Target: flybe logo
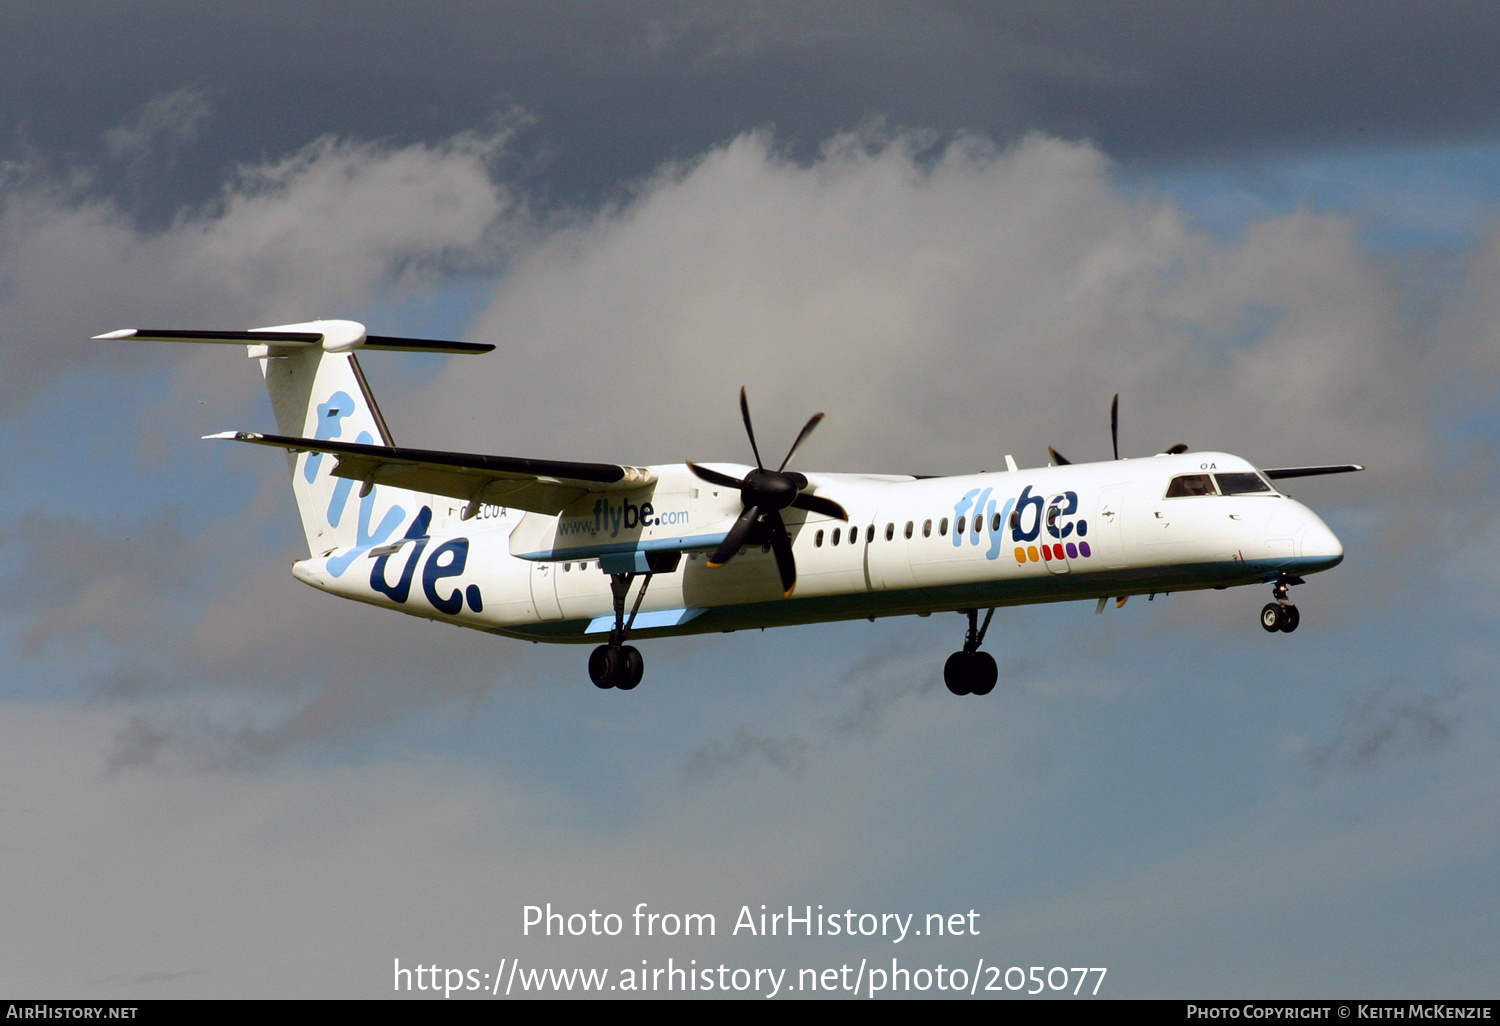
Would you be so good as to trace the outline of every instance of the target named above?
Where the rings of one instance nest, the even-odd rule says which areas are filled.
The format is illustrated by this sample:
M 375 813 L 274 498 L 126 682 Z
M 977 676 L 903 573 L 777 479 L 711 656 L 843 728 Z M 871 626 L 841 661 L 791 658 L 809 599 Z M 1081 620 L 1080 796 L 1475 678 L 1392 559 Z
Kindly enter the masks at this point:
M 422 564 L 421 581 L 423 593 L 435 609 L 447 615 L 455 615 L 461 612 L 466 602 L 474 613 L 483 612 L 482 594 L 476 584 L 470 584 L 464 589 L 454 588 L 445 595 L 442 581 L 460 576 L 465 572 L 470 543 L 468 538 L 455 538 L 442 542 L 423 558 L 432 539 L 427 535 L 433 511 L 424 505 L 393 552 L 384 552 L 376 559 L 371 571 L 370 586 L 400 605 L 408 601 L 418 565 Z M 395 581 L 390 580 L 390 563 L 400 557 L 402 550 L 410 549 Z
M 656 526 L 669 526 L 689 523 L 688 510 L 656 511 L 650 501 L 636 505 L 627 499 L 618 505 L 611 504 L 607 499 L 599 498 L 595 502 L 590 516 L 566 518 L 559 520 L 558 531 L 559 536 L 608 533 L 611 538 L 617 537 L 622 529 L 627 530 Z
M 448 539 L 429 551 L 432 509 L 424 505 L 412 520 L 402 539 L 376 558 L 371 570 L 370 587 L 399 604 L 407 603 L 420 564 L 421 591 L 436 610 L 447 615 L 459 614 L 466 603 L 476 614 L 484 608 L 479 586 L 470 583 L 464 590 L 443 586 L 443 582 L 465 573 L 470 542 L 467 538 Z M 375 527 L 371 527 L 379 486 L 372 486 L 360 496 L 354 543 L 327 560 L 328 572 L 336 579 L 348 571 L 353 562 L 390 538 L 407 516 L 403 506 L 391 504 Z M 355 403 L 347 391 L 338 390 L 317 407 L 318 418 L 314 437 L 321 440 L 337 439 L 342 430 L 342 421 L 355 412 Z M 330 527 L 337 528 L 344 518 L 354 480 L 340 477 L 335 482 L 325 517 Z M 302 468 L 303 478 L 311 485 L 318 477 L 324 453 L 308 453 Z M 355 440 L 366 445 L 375 441 L 369 431 L 360 431 Z M 398 572 L 388 565 L 405 551 L 405 562 Z M 394 583 L 388 579 L 392 571 L 397 573 Z
M 969 490 L 955 505 L 952 540 L 955 547 L 981 544 L 981 535 L 987 535 L 989 546 L 985 554 L 987 559 L 996 560 L 1009 539 L 1015 560 L 1020 563 L 1092 557 L 1092 549 L 1086 540 L 1088 525 L 1085 519 L 1072 519 L 1079 509 L 1077 492 L 1066 491 L 1046 501 L 1041 494 L 1032 495 L 1032 486 L 1027 485 L 1019 496 L 1000 501 L 991 497 L 993 488 Z

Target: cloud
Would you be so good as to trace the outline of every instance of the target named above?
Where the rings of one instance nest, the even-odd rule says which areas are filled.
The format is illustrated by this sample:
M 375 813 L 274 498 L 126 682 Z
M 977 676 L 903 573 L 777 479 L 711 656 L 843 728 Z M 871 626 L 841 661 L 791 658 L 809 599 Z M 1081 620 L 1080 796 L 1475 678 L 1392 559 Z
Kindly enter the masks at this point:
M 0 412 L 6 412 L 72 367 L 120 368 L 152 359 L 134 347 L 82 342 L 90 336 L 120 326 L 216 325 L 253 326 L 330 315 L 431 282 L 440 274 L 491 267 L 515 203 L 493 176 L 491 163 L 509 133 L 503 124 L 485 133 L 462 133 L 437 143 L 394 146 L 324 137 L 277 161 L 240 167 L 212 203 L 179 213 L 165 228 L 141 228 L 122 207 L 32 163 L 7 167 L 0 182 Z M 172 107 L 193 106 L 189 96 Z
M 643 462 L 749 457 L 734 409 L 736 385 L 746 383 L 762 440 L 775 451 L 813 409 L 829 416 L 798 460 L 804 468 L 945 473 L 1001 466 L 1007 451 L 1034 466 L 1050 444 L 1080 460 L 1108 452 L 1108 397 L 1121 393 L 1123 451 L 1144 456 L 1182 439 L 1199 449 L 1228 449 L 1268 464 L 1344 460 L 1378 449 L 1384 474 L 1419 480 L 1433 442 L 1426 422 L 1438 366 L 1490 361 L 1482 344 L 1454 344 L 1459 354 L 1425 352 L 1398 315 L 1396 294 L 1361 248 L 1357 223 L 1304 211 L 1254 222 L 1243 238 L 1220 242 L 1190 228 L 1168 198 L 1134 199 L 1115 185 L 1109 162 L 1093 147 L 1036 136 L 1004 149 L 972 137 L 946 145 L 874 125 L 830 140 L 816 160 L 800 163 L 780 153 L 768 133 L 751 133 L 653 177 L 629 200 L 555 232 L 518 258 L 472 336 L 499 345 L 503 358 L 448 369 L 401 411 L 430 444 L 462 437 L 491 451 Z
M 1334 768 L 1360 770 L 1372 768 L 1390 760 L 1433 752 L 1450 742 L 1457 725 L 1456 717 L 1445 709 L 1462 689 L 1455 684 L 1431 693 L 1403 694 L 1415 690 L 1410 683 L 1399 679 L 1393 679 L 1367 693 L 1352 695 L 1347 699 L 1342 725 L 1333 739 L 1308 753 L 1308 766 L 1319 772 Z
M 210 114 L 210 105 L 206 93 L 200 89 L 184 87 L 149 100 L 141 109 L 139 116 L 133 123 L 112 128 L 105 132 L 103 138 L 110 158 L 138 165 L 155 150 L 171 151 L 190 142 L 195 138 L 202 123 Z
M 135 314 L 68 311 L 80 334 L 126 323 L 267 323 L 324 311 L 328 297 L 357 298 L 477 268 L 502 276 L 492 302 L 469 335 L 500 347 L 491 357 L 449 361 L 428 384 L 391 395 L 385 413 L 407 444 L 532 456 L 642 463 L 748 457 L 733 391 L 747 383 L 762 443 L 776 451 L 815 408 L 829 417 L 797 458 L 802 468 L 952 473 L 1001 466 L 1007 452 L 1034 466 L 1051 443 L 1079 460 L 1107 452 L 1107 396 L 1122 393 L 1124 452 L 1143 456 L 1179 439 L 1241 453 L 1265 464 L 1380 459 L 1380 482 L 1340 481 L 1350 499 L 1380 495 L 1376 522 L 1425 516 L 1435 464 L 1434 402 L 1446 381 L 1494 375 L 1487 239 L 1475 260 L 1471 298 L 1430 325 L 1403 321 L 1388 270 L 1362 249 L 1356 222 L 1306 211 L 1260 219 L 1232 240 L 1195 232 L 1167 197 L 1140 197 L 1120 188 L 1098 149 L 1038 136 L 1004 149 L 974 137 L 947 144 L 873 124 L 829 140 L 815 161 L 790 159 L 766 132 L 751 133 L 657 174 L 605 209 L 534 215 L 497 179 L 491 162 L 501 137 L 463 134 L 440 144 L 399 148 L 323 139 L 285 160 L 239 171 L 215 205 L 190 212 L 164 232 L 133 227 L 114 210 L 33 185 L 8 194 L 12 245 L 0 262 L 31 285 L 7 297 L 9 308 L 39 321 L 47 252 L 65 264 L 102 248 L 92 267 L 111 292 L 149 296 Z M 44 601 L 16 610 L 35 653 L 88 639 L 110 668 L 82 675 L 96 693 L 134 701 L 193 689 L 265 704 L 261 712 L 143 710 L 140 728 L 121 734 L 116 759 L 127 765 L 182 754 L 194 765 L 248 765 L 424 707 L 476 701 L 500 679 L 525 680 L 540 665 L 528 648 L 328 600 L 286 580 L 290 527 L 273 543 L 243 544 L 289 514 L 279 463 L 229 455 L 261 482 L 252 506 L 195 517 L 189 533 L 155 513 L 123 553 L 91 522 L 28 520 L 21 537 L 32 570 L 55 557 L 61 576 Z M 818 731 L 785 733 L 746 723 L 688 757 L 692 773 L 764 759 L 795 767 L 838 735 L 872 731 L 909 682 L 871 684 Z M 171 458 L 188 492 L 226 457 L 182 444 Z M 58 370 L 24 345 L 8 353 L 18 380 Z M 184 363 L 179 383 L 217 373 L 254 374 L 201 358 Z M 1386 547 L 1373 562 L 1388 578 L 1409 572 L 1402 546 Z M 120 352 L 74 344 L 71 360 Z M 194 564 L 192 582 L 155 569 Z M 151 421 L 151 431 L 188 435 L 170 421 Z M 498 644 L 505 670 L 489 672 Z

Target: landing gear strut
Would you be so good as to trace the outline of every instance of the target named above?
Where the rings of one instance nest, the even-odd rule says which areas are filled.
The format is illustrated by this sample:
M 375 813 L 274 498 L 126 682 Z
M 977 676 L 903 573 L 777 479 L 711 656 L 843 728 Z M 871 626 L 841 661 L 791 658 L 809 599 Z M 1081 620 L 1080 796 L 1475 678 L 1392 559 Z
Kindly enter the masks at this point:
M 1290 633 L 1296 630 L 1300 622 L 1300 615 L 1295 605 L 1290 602 L 1288 595 L 1288 586 L 1303 583 L 1301 578 L 1284 575 L 1273 584 L 1273 593 L 1275 601 L 1264 606 L 1260 614 L 1260 619 L 1263 629 L 1270 633 L 1281 632 Z
M 590 679 L 600 689 L 616 688 L 622 690 L 631 690 L 640 683 L 644 670 L 644 661 L 638 649 L 624 643 L 654 573 L 648 571 L 643 575 L 635 573 L 614 573 L 610 575 L 615 620 L 608 644 L 599 646 L 591 653 L 588 666 Z M 638 575 L 644 578 L 627 620 L 624 610 L 624 605 L 630 586 Z
M 981 627 L 978 621 L 978 609 L 971 609 L 966 611 L 969 622 L 963 649 L 949 656 L 944 668 L 944 678 L 947 688 L 955 695 L 985 695 L 992 691 L 998 679 L 998 669 L 994 659 L 989 653 L 978 651 L 994 613 L 994 608 L 990 608 Z

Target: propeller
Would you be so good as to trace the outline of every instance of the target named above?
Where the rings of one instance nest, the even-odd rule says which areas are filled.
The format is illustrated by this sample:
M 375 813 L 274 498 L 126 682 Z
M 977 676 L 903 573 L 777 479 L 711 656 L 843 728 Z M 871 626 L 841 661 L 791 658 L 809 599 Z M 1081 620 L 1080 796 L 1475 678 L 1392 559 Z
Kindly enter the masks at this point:
M 695 476 L 710 483 L 739 490 L 743 509 L 720 546 L 707 560 L 710 567 L 722 567 L 747 543 L 769 543 L 774 553 L 785 596 L 789 598 L 795 588 L 796 570 L 791 541 L 780 512 L 788 506 L 848 521 L 848 514 L 839 503 L 804 491 L 810 484 L 805 476 L 785 469 L 797 449 L 823 418 L 823 413 L 815 414 L 802 429 L 778 468 L 774 471 L 764 468 L 755 438 L 744 387 L 739 397 L 742 416 L 756 462 L 756 468 L 740 479 L 689 462 L 687 466 Z
M 1119 460 L 1118 427 L 1119 394 L 1115 394 L 1112 401 L 1110 418 L 1113 456 L 1115 460 Z M 1069 465 L 1073 462 L 1063 456 L 1051 447 L 1047 448 L 1053 464 L 1058 466 Z M 1188 446 L 1182 443 L 1178 443 L 1165 450 L 1165 454 L 1180 454 L 1188 451 Z

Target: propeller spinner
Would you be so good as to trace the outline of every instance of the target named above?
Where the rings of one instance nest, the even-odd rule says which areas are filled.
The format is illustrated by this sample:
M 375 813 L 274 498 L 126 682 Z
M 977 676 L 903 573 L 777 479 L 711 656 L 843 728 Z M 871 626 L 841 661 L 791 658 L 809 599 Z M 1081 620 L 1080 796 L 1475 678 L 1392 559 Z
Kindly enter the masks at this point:
M 842 506 L 832 500 L 804 492 L 810 484 L 805 476 L 785 469 L 797 449 L 823 418 L 823 413 L 816 414 L 807 422 L 778 468 L 773 471 L 764 468 L 755 439 L 745 390 L 742 386 L 740 397 L 742 416 L 756 462 L 756 467 L 741 480 L 689 462 L 687 466 L 700 479 L 723 487 L 739 489 L 743 509 L 720 546 L 707 560 L 710 567 L 723 567 L 747 542 L 771 544 L 785 596 L 789 598 L 795 588 L 796 570 L 791 541 L 780 512 L 789 506 L 847 521 L 849 516 Z

